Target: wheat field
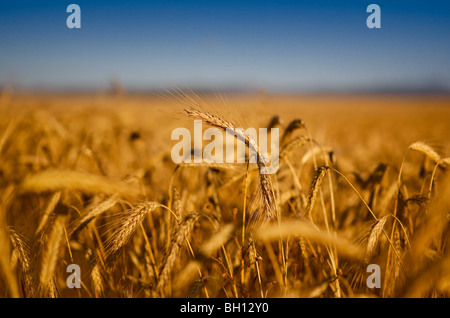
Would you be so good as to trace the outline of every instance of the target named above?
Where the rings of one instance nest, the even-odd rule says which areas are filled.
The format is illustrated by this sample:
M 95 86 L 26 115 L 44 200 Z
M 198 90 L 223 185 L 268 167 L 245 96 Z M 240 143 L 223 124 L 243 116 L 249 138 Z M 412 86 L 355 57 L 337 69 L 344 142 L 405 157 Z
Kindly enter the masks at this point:
M 295 96 L 259 94 L 201 95 L 180 92 L 156 95 L 96 94 L 87 95 L 67 94 L 13 95 L 3 92 L 0 102 L 0 297 L 209 297 L 213 298 L 306 297 L 336 298 L 365 297 L 450 297 L 450 98 L 430 96 Z M 193 120 L 204 119 L 204 127 L 277 127 L 280 131 L 280 167 L 275 175 L 260 175 L 257 164 L 175 164 L 171 158 L 171 131 L 179 126 L 193 130 Z M 70 274 L 66 269 L 71 263 L 80 266 L 81 288 L 68 288 L 66 280 Z M 367 283 L 370 263 L 380 267 L 381 288 L 370 288 Z

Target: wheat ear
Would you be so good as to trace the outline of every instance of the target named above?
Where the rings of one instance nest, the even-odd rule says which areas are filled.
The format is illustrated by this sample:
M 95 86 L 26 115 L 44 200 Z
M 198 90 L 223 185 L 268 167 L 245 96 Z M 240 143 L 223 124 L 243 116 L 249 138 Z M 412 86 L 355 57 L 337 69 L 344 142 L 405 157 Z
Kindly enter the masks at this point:
M 423 142 L 419 141 L 414 143 L 409 146 L 409 150 L 411 150 L 419 152 L 425 155 L 433 160 L 434 162 L 439 163 L 441 160 L 441 156 L 431 147 Z
M 89 210 L 85 215 L 75 221 L 71 226 L 71 228 L 69 232 L 69 237 L 73 235 L 76 232 L 83 226 L 87 224 L 92 220 L 98 216 L 102 214 L 114 206 L 117 202 L 117 195 L 114 195 L 109 198 L 105 200 L 91 208 Z
M 164 286 L 169 280 L 171 272 L 175 264 L 181 249 L 183 242 L 188 239 L 193 229 L 195 224 L 201 215 L 197 213 L 191 213 L 186 216 L 177 228 L 174 234 L 168 250 L 169 251 L 164 260 L 162 266 L 158 280 L 157 286 L 157 290 L 163 290 Z
M 58 259 L 59 252 L 64 232 L 64 227 L 66 219 L 66 215 L 57 215 L 48 238 L 46 247 L 43 253 L 41 266 L 40 279 L 41 286 L 44 288 L 47 288 L 52 280 Z
M 320 166 L 314 173 L 309 192 L 307 202 L 306 213 L 305 213 L 308 217 L 312 213 L 319 189 L 329 167 L 325 166 Z
M 216 127 L 225 131 L 229 130 L 235 133 L 238 138 L 244 142 L 249 149 L 251 149 L 257 153 L 257 164 L 260 170 L 267 165 L 266 164 L 265 160 L 261 154 L 258 146 L 255 140 L 241 129 L 238 129 L 234 124 L 219 117 L 196 109 L 185 109 L 186 113 L 191 117 L 202 120 L 212 126 Z M 275 215 L 276 209 L 276 203 L 271 179 L 269 175 L 260 173 L 260 187 L 263 197 L 263 211 L 266 219 L 270 219 Z
M 16 232 L 14 228 L 10 227 L 9 228 L 10 239 L 12 244 L 14 256 L 16 257 L 23 276 L 25 296 L 28 297 L 32 297 L 34 292 L 33 285 L 32 272 L 31 255 L 31 251 L 25 237 Z
M 388 218 L 388 215 L 378 219 L 372 228 L 371 232 L 370 233 L 367 245 L 366 252 L 365 261 L 368 263 L 370 259 L 373 255 L 375 251 L 377 245 L 385 224 Z
M 158 207 L 162 205 L 156 202 L 145 202 L 125 212 L 125 213 L 121 218 L 120 223 L 113 231 L 113 233 L 110 239 L 108 239 L 105 245 L 106 255 L 107 259 L 111 260 L 115 256 L 118 251 L 128 243 L 140 224 L 147 215 L 152 212 Z

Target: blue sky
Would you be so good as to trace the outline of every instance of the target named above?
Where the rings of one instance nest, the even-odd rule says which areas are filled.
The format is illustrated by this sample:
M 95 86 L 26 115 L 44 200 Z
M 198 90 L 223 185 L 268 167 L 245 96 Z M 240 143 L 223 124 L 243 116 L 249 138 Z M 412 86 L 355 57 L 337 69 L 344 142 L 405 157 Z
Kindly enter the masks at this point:
M 363 90 L 390 88 L 429 88 L 442 87 L 450 90 L 450 1 L 351 0 L 347 1 L 324 0 L 310 1 L 220 1 L 99 1 L 93 0 L 49 1 L 1 0 L 0 5 L 0 84 L 15 82 L 26 88 L 65 89 L 98 89 L 107 86 L 112 79 L 117 79 L 128 89 L 169 89 L 175 86 L 223 90 L 231 88 L 265 89 L 275 91 Z M 381 7 L 381 29 L 369 29 L 366 25 L 366 7 L 374 2 Z M 66 7 L 74 2 L 81 7 L 81 29 L 68 29 Z

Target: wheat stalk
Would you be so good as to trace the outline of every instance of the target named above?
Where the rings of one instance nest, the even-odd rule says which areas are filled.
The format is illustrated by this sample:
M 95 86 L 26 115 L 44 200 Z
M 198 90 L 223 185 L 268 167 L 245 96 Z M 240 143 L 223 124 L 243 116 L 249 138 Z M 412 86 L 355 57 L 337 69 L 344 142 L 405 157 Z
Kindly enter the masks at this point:
M 195 224 L 201 215 L 197 213 L 191 213 L 186 216 L 177 228 L 174 234 L 170 245 L 168 251 L 169 251 L 164 260 L 162 265 L 162 269 L 160 270 L 160 274 L 157 285 L 157 290 L 163 290 L 164 286 L 169 280 L 171 272 L 175 264 L 181 249 L 183 242 L 188 239 L 193 229 Z
M 103 296 L 104 294 L 104 288 L 103 279 L 101 275 L 100 266 L 99 262 L 93 266 L 90 276 L 91 277 L 94 289 L 94 296 L 98 298 Z
M 37 235 L 44 227 L 49 217 L 54 211 L 61 197 L 61 191 L 58 191 L 52 196 L 45 210 L 40 222 L 36 231 Z
M 243 141 L 248 148 L 256 152 L 257 156 L 257 164 L 260 170 L 264 168 L 266 165 L 265 159 L 261 154 L 258 146 L 255 140 L 241 129 L 238 129 L 234 124 L 219 117 L 196 109 L 185 109 L 186 113 L 191 117 L 205 121 L 209 125 L 216 127 L 225 131 L 229 130 L 235 133 L 239 139 Z M 260 173 L 260 187 L 263 198 L 263 215 L 267 221 L 273 218 L 276 212 L 276 202 L 271 179 L 269 175 Z
M 281 150 L 279 155 L 281 159 L 286 158 L 293 151 L 297 148 L 301 147 L 307 143 L 308 141 L 309 143 L 309 138 L 305 136 L 300 136 L 291 140 L 283 146 L 282 150 Z
M 305 127 L 305 126 L 304 122 L 300 119 L 295 119 L 291 121 L 287 127 L 284 132 L 281 140 L 281 144 L 283 144 L 288 140 L 295 130 L 300 129 Z
M 114 195 L 109 198 L 101 202 L 88 210 L 88 212 L 83 216 L 73 223 L 69 232 L 69 237 L 73 235 L 76 232 L 83 226 L 90 222 L 92 220 L 105 212 L 114 206 L 117 202 L 117 195 Z
M 12 253 L 10 234 L 8 230 L 7 219 L 7 207 L 9 202 L 12 198 L 16 190 L 14 186 L 11 185 L 4 189 L 0 197 L 0 266 L 0 275 L 3 275 L 4 281 L 9 292 L 9 296 L 15 298 L 20 297 L 19 287 L 18 282 L 14 273 L 16 269 L 12 261 L 12 258 L 11 251 Z
M 307 200 L 307 205 L 305 215 L 310 216 L 314 207 L 315 202 L 320 189 L 321 184 L 329 168 L 330 167 L 324 166 L 320 166 L 315 172 L 311 183 L 309 192 Z
M 261 227 L 256 231 L 255 236 L 256 238 L 267 242 L 279 240 L 281 238 L 287 238 L 291 236 L 304 238 L 316 243 L 327 244 L 334 244 L 338 250 L 342 255 L 346 255 L 349 257 L 359 259 L 363 253 L 362 249 L 351 242 L 342 235 L 334 234 L 329 233 L 316 227 L 313 223 L 296 219 L 289 219 L 291 220 L 286 220 L 278 224 L 272 224 Z
M 383 217 L 378 219 L 373 226 L 368 239 L 365 260 L 367 264 L 373 255 L 375 251 L 377 245 L 381 234 L 383 231 L 384 226 L 389 216 L 390 215 L 387 215 Z
M 441 156 L 431 147 L 423 142 L 419 141 L 412 144 L 409 147 L 410 150 L 416 151 L 426 155 L 426 156 L 430 158 L 437 163 L 441 161 Z
M 86 193 L 102 193 L 111 195 L 118 194 L 131 197 L 137 197 L 139 191 L 128 184 L 110 179 L 105 177 L 78 171 L 54 169 L 49 169 L 29 176 L 25 178 L 21 185 L 21 192 L 32 192 L 39 193 L 57 191 L 63 190 L 63 189 L 80 191 Z
M 161 204 L 154 202 L 149 201 L 149 202 L 142 203 L 127 211 L 120 218 L 120 224 L 114 229 L 112 234 L 105 244 L 105 248 L 106 258 L 110 260 L 115 256 L 118 251 L 128 243 L 140 224 L 147 215 L 152 212 L 157 208 L 161 206 Z
M 64 232 L 64 226 L 66 219 L 66 215 L 57 215 L 52 227 L 51 231 L 48 237 L 47 244 L 45 248 L 42 256 L 40 278 L 40 282 L 42 287 L 46 289 L 49 286 L 54 274 L 59 255 L 59 252 Z
M 26 297 L 32 297 L 34 293 L 33 285 L 32 270 L 31 255 L 31 251 L 25 237 L 16 232 L 14 228 L 9 227 L 9 232 L 12 245 L 13 249 L 13 255 L 17 258 L 20 269 L 23 276 L 24 285 L 24 289 Z

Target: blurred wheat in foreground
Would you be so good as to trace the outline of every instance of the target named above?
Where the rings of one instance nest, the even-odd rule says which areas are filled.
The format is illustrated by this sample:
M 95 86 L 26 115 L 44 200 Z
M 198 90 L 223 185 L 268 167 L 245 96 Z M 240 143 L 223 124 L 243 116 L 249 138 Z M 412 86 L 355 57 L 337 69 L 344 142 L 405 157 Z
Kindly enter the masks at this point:
M 227 103 L 246 104 L 242 109 L 252 115 L 237 116 L 225 111 L 205 110 L 198 98 L 182 97 L 184 111 L 174 117 L 171 106 L 173 100 L 138 97 L 45 97 L 24 96 L 0 101 L 0 135 L 0 297 L 446 297 L 450 296 L 450 195 L 449 100 L 435 99 L 436 107 L 419 107 L 411 100 L 392 101 L 363 96 L 366 106 L 354 107 L 362 101 L 346 97 L 342 100 L 258 97 L 240 97 Z M 259 175 L 258 164 L 174 164 L 170 157 L 171 148 L 170 131 L 177 126 L 192 127 L 193 119 L 203 119 L 205 126 L 234 129 L 243 123 L 255 127 L 280 127 L 280 169 L 275 175 Z M 78 264 L 81 269 L 81 289 L 69 289 L 66 284 L 68 264 Z M 368 264 L 378 264 L 381 269 L 381 288 L 367 288 Z M 255 140 L 243 135 L 247 147 L 254 146 Z M 310 103 L 316 107 L 298 107 Z

